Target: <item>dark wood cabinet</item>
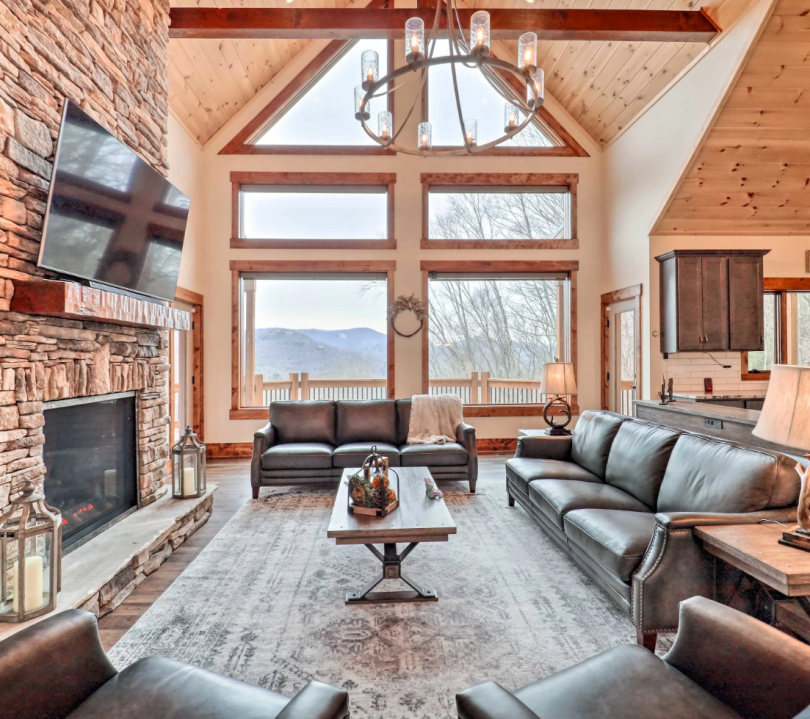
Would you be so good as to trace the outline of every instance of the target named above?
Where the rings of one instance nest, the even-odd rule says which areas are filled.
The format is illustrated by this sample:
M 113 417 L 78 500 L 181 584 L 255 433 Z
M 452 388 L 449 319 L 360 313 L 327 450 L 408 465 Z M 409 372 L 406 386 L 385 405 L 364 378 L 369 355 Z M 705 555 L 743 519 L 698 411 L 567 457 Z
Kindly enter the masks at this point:
M 655 258 L 660 264 L 660 345 L 662 353 L 718 351 L 755 351 L 764 349 L 763 326 L 763 257 L 769 250 L 674 250 Z

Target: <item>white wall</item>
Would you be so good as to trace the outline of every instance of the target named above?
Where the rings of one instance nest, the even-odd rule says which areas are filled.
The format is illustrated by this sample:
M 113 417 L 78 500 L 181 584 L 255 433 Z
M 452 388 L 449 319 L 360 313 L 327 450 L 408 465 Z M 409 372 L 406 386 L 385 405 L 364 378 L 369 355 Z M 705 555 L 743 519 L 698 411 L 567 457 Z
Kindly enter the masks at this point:
M 190 199 L 190 211 L 177 286 L 203 294 L 205 270 L 201 250 L 203 244 L 202 229 L 204 214 L 204 206 L 205 178 L 203 168 L 203 150 L 171 113 L 169 119 L 168 143 L 169 181 Z

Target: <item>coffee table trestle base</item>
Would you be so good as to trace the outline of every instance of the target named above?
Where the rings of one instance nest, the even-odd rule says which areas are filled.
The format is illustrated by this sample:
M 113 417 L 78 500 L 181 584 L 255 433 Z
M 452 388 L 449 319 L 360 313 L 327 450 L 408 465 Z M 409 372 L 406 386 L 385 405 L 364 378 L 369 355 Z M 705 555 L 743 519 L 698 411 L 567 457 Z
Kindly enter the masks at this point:
M 435 589 L 424 589 L 404 574 L 401 570 L 402 562 L 419 543 L 411 542 L 401 553 L 397 553 L 397 545 L 393 543 L 384 543 L 384 554 L 371 544 L 364 545 L 383 563 L 383 569 L 372 582 L 360 591 L 349 591 L 346 596 L 346 604 L 406 602 L 438 601 L 438 595 Z M 372 592 L 372 590 L 385 579 L 400 579 L 413 589 L 411 591 Z

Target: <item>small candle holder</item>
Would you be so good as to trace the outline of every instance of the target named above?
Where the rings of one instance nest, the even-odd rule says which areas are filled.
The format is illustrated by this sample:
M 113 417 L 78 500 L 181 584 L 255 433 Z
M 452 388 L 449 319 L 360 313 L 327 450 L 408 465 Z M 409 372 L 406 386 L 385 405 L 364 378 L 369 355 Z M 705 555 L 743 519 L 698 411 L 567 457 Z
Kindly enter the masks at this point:
M 389 111 L 382 111 L 378 113 L 378 136 L 384 140 L 391 141 L 393 132 L 393 114 Z
M 362 89 L 367 92 L 371 87 L 379 78 L 379 56 L 377 52 L 373 50 L 366 50 L 361 54 Z
M 464 126 L 465 144 L 469 147 L 473 147 L 477 145 L 477 120 L 473 119 L 466 119 L 464 122 Z
M 532 85 L 536 91 L 537 101 L 537 106 L 543 105 L 544 101 L 544 69 L 537 69 L 531 76 L 531 84 L 527 86 L 527 104 L 533 109 L 535 109 L 535 94 L 532 90 Z
M 405 42 L 406 62 L 409 64 L 425 59 L 425 40 L 424 21 L 420 18 L 411 18 L 406 22 L 405 31 Z
M 354 92 L 355 118 L 358 120 L 368 121 L 370 118 L 370 102 L 368 105 L 364 105 L 365 92 L 362 87 L 359 85 L 355 87 Z
M 418 126 L 417 146 L 419 150 L 426 151 L 430 150 L 432 147 L 432 128 L 430 122 L 421 122 Z
M 504 132 L 508 133 L 514 130 L 519 126 L 521 121 L 518 108 L 516 105 L 506 102 L 504 110 Z
M 537 35 L 531 31 L 520 36 L 518 43 L 518 68 L 531 77 L 536 72 L 537 52 Z
M 471 18 L 470 35 L 470 50 L 471 54 L 481 57 L 487 57 L 490 53 L 490 16 L 488 12 L 484 11 L 478 11 L 473 14 Z

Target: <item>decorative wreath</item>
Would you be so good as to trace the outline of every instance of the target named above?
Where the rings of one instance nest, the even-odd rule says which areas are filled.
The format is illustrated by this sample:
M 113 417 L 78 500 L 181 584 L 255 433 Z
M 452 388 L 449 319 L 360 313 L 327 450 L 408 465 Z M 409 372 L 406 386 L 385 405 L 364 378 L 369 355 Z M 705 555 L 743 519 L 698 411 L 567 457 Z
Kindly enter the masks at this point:
M 403 295 L 398 296 L 393 305 L 389 308 L 388 315 L 392 327 L 397 334 L 403 337 L 411 337 L 417 334 L 423 328 L 424 322 L 427 317 L 427 311 L 422 301 L 413 294 L 407 297 Z M 396 328 L 395 321 L 396 317 L 401 313 L 406 311 L 410 311 L 414 313 L 419 323 L 419 327 L 409 334 L 402 333 Z

